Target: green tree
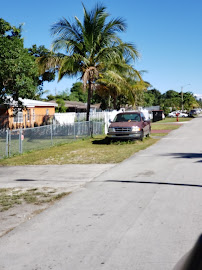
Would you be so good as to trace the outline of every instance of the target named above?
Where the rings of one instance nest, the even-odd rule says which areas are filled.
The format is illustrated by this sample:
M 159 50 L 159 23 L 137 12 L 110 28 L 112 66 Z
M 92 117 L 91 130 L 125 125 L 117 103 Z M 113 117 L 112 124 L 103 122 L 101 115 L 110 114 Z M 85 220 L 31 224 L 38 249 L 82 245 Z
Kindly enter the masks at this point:
M 181 94 L 173 90 L 169 90 L 161 96 L 160 103 L 162 109 L 166 111 L 169 111 L 166 109 L 170 107 L 174 110 L 180 109 L 181 107 Z
M 160 105 L 162 95 L 160 91 L 154 88 L 155 89 L 151 89 L 144 92 L 144 106 L 156 106 Z
M 65 76 L 78 76 L 80 73 L 84 85 L 84 89 L 88 89 L 87 112 L 87 121 L 89 120 L 90 104 L 93 91 L 95 88 L 95 84 L 100 74 L 104 73 L 113 62 L 119 64 L 123 56 L 126 55 L 134 60 L 138 57 L 138 52 L 132 44 L 122 42 L 122 41 L 117 35 L 118 32 L 122 32 L 126 30 L 126 25 L 123 19 L 119 18 L 112 19 L 107 22 L 109 15 L 106 11 L 106 7 L 97 4 L 93 10 L 87 11 L 83 4 L 84 16 L 83 24 L 75 15 L 73 23 L 64 18 L 52 26 L 51 31 L 56 38 L 53 43 L 53 51 L 57 52 L 62 50 L 67 52 L 66 55 L 56 55 L 50 58 L 42 57 L 39 63 L 46 68 L 57 66 L 59 74 L 59 81 Z
M 198 100 L 196 99 L 198 103 L 200 108 L 202 108 L 202 99 L 200 97 Z
M 154 106 L 155 102 L 155 97 L 151 91 L 145 91 L 144 94 L 144 107 Z
M 199 107 L 199 103 L 198 102 L 194 96 L 193 93 L 189 92 L 185 92 L 183 95 L 183 105 L 184 109 L 189 111 L 190 110 L 194 108 L 195 108 Z
M 155 89 L 148 90 L 148 93 L 151 93 L 153 96 L 154 97 L 153 106 L 158 106 L 160 104 L 160 100 L 162 95 L 160 91 L 154 88 Z
M 140 73 L 131 66 L 128 62 L 129 59 L 126 59 L 123 54 L 121 59 L 119 63 L 112 64 L 105 72 L 101 74 L 100 78 L 95 82 L 99 84 L 96 88 L 100 90 L 96 92 L 98 93 L 100 92 L 100 96 L 103 96 L 108 99 L 108 105 L 110 109 L 112 102 L 113 104 L 113 108 L 118 109 L 126 104 L 129 104 L 133 106 L 138 106 L 137 102 L 138 98 L 137 98 L 139 90 L 141 92 L 147 88 L 147 84 L 143 81 Z
M 41 95 L 44 94 L 43 89 L 43 85 L 44 81 L 50 82 L 54 80 L 55 80 L 55 74 L 56 72 L 54 68 L 52 68 L 48 70 L 39 75 L 38 80 L 38 89 Z M 36 59 L 40 57 L 47 57 L 51 56 L 51 52 L 42 45 L 37 47 L 37 45 L 32 45 L 32 47 L 28 49 L 29 54 L 34 56 L 35 58 Z
M 69 100 L 72 101 L 78 101 L 86 103 L 87 101 L 87 93 L 84 91 L 82 82 L 77 82 L 73 84 L 71 89 L 70 90 L 71 92 L 69 96 Z
M 57 94 L 55 97 L 57 99 L 69 100 L 68 91 L 68 89 L 65 90 Z
M 50 102 L 51 101 L 55 99 L 55 96 L 51 94 L 49 94 L 48 96 L 47 94 L 47 98 Z
M 34 57 L 29 54 L 27 49 L 24 48 L 23 40 L 21 37 L 21 26 L 18 28 L 12 26 L 7 22 L 1 18 L 0 21 L 0 102 L 2 103 L 10 97 L 16 101 L 18 101 L 19 97 L 24 98 L 34 98 L 37 90 L 38 70 L 35 61 Z
M 56 112 L 58 112 L 62 113 L 66 112 L 65 101 L 63 99 L 59 98 L 56 100 L 56 102 L 58 105 L 58 107 L 56 107 Z

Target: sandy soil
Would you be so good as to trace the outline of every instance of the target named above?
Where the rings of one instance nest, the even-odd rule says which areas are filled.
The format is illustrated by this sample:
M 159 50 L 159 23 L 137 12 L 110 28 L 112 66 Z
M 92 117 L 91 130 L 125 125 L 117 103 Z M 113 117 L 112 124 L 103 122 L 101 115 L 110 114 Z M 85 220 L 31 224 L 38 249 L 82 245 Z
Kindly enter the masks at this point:
M 32 218 L 54 204 L 54 202 L 58 201 L 59 200 L 54 200 L 56 201 L 45 203 L 37 204 L 33 204 L 24 202 L 20 204 L 15 205 L 11 208 L 5 211 L 0 212 L 0 237 L 1 237 L 9 232 L 24 222 L 31 219 Z M 63 193 L 64 192 L 70 192 L 70 190 L 61 189 L 57 189 L 57 191 L 54 187 L 54 195 Z M 48 190 L 42 188 L 37 191 L 41 191 Z
M 12 230 L 19 225 L 27 220 L 31 219 L 34 216 L 44 210 L 52 204 L 36 205 L 23 203 L 23 204 L 15 206 L 6 211 L 0 212 L 0 237 L 1 237 Z

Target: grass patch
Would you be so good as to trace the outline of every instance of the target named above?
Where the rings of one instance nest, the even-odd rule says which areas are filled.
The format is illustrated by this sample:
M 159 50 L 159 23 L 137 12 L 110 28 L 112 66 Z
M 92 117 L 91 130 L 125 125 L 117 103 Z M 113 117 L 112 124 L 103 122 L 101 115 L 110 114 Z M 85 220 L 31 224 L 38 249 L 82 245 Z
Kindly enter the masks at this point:
M 3 188 L 5 189 L 0 189 L 0 212 L 6 211 L 7 210 L 17 205 L 24 203 L 40 205 L 46 203 L 48 203 L 56 201 L 69 194 L 69 192 L 65 192 L 59 193 L 52 189 L 51 192 L 48 190 L 39 191 L 37 188 L 33 189 L 29 189 L 25 191 L 12 189 L 7 189 Z
M 171 118 L 173 117 L 167 117 L 163 120 L 157 122 L 160 123 L 164 123 L 177 122 L 176 117 L 174 118 L 175 117 Z M 181 117 L 179 119 L 178 117 L 178 122 L 184 122 L 192 120 L 194 118 L 188 117 L 183 117 L 185 118 Z
M 143 142 L 138 140 L 130 142 L 131 141 L 114 142 L 108 145 L 104 135 L 100 135 L 93 138 L 88 138 L 80 140 L 75 141 L 71 143 L 51 147 L 46 149 L 34 151 L 13 157 L 0 160 L 0 165 L 3 166 L 7 165 L 11 166 L 24 165 L 41 165 L 56 164 L 60 165 L 65 164 L 91 164 L 95 163 L 97 164 L 116 163 L 120 162 L 129 157 L 133 154 L 141 150 L 145 149 L 149 146 L 155 143 L 158 139 L 150 138 L 145 138 Z
M 167 135 L 169 133 L 155 133 L 151 134 L 151 137 L 162 137 Z
M 152 123 L 151 126 L 153 130 L 174 130 L 179 128 L 180 126 L 181 125 L 171 124 L 173 123 L 169 124 L 160 123 L 156 122 L 158 123 Z

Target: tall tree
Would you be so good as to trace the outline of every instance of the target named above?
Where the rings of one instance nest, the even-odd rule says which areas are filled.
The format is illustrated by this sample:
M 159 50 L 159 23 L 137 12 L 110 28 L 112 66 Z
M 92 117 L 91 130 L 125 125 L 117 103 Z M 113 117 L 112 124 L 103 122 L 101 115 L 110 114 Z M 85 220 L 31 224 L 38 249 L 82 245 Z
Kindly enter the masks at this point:
M 173 90 L 169 90 L 167 91 L 162 95 L 160 100 L 160 104 L 163 110 L 164 109 L 165 111 L 165 108 L 169 108 L 169 107 L 174 109 L 177 110 L 175 109 L 180 109 L 181 107 L 181 97 L 180 93 L 177 92 Z
M 87 11 L 84 5 L 83 6 L 84 15 L 83 24 L 75 15 L 73 23 L 64 18 L 52 26 L 51 31 L 56 38 L 53 43 L 53 52 L 64 51 L 67 53 L 62 55 L 48 58 L 44 57 L 41 58 L 40 63 L 47 68 L 54 66 L 58 68 L 60 81 L 64 76 L 77 76 L 80 74 L 83 81 L 84 87 L 88 89 L 87 114 L 87 122 L 89 117 L 91 98 L 95 85 L 96 81 L 100 74 L 107 70 L 109 65 L 112 63 L 119 63 L 123 55 L 124 54 L 134 60 L 138 57 L 138 52 L 132 44 L 123 42 L 117 35 L 118 32 L 122 32 L 126 30 L 126 26 L 125 21 L 121 18 L 117 18 L 109 20 L 109 15 L 106 11 L 106 7 L 98 4 L 91 11 Z
M 0 17 L 0 102 L 2 103 L 10 97 L 14 100 L 18 102 L 19 97 L 26 98 L 34 98 L 37 88 L 38 72 L 34 57 L 29 54 L 27 49 L 24 48 L 23 40 L 21 37 L 21 26 L 17 28 L 11 25 Z
M 73 84 L 71 89 L 70 90 L 71 92 L 68 98 L 69 98 L 70 101 L 76 101 L 85 102 L 86 104 L 87 100 L 87 96 L 85 91 L 84 93 L 83 85 L 82 82 L 77 82 Z
M 97 87 L 103 96 L 103 92 L 107 92 L 109 101 L 112 99 L 113 101 L 113 109 L 119 109 L 121 105 L 125 105 L 120 103 L 122 101 L 127 102 L 124 104 L 129 104 L 133 106 L 139 105 L 137 101 L 137 97 L 139 92 L 141 92 L 147 88 L 147 83 L 142 80 L 140 73 L 128 64 L 126 62 L 124 58 L 123 58 L 118 66 L 110 67 L 110 69 L 103 73 L 97 81 L 100 85 Z
M 44 94 L 45 93 L 43 90 L 43 84 L 45 81 L 50 82 L 54 80 L 55 80 L 55 74 L 56 72 L 54 68 L 48 70 L 43 72 L 44 73 L 39 74 L 37 85 L 38 85 L 38 90 L 40 95 Z M 43 45 L 38 46 L 38 48 L 36 44 L 35 44 L 30 48 L 28 50 L 29 54 L 34 56 L 35 58 L 36 59 L 40 57 L 46 56 L 44 57 L 49 57 L 51 54 L 50 50 L 49 50 Z
M 194 108 L 195 108 L 199 107 L 199 103 L 194 96 L 193 93 L 189 92 L 185 92 L 183 95 L 183 105 L 184 109 L 189 111 L 190 110 Z

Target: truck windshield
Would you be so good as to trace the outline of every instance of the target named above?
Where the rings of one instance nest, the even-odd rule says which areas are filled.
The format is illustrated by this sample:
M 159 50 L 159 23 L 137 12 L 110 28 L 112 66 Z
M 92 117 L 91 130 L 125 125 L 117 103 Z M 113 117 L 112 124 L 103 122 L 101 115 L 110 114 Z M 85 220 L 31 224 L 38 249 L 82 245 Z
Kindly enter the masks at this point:
M 140 122 L 141 118 L 140 120 L 140 115 L 137 113 L 132 113 L 130 114 L 117 114 L 114 120 L 114 122 L 126 122 L 135 121 Z

